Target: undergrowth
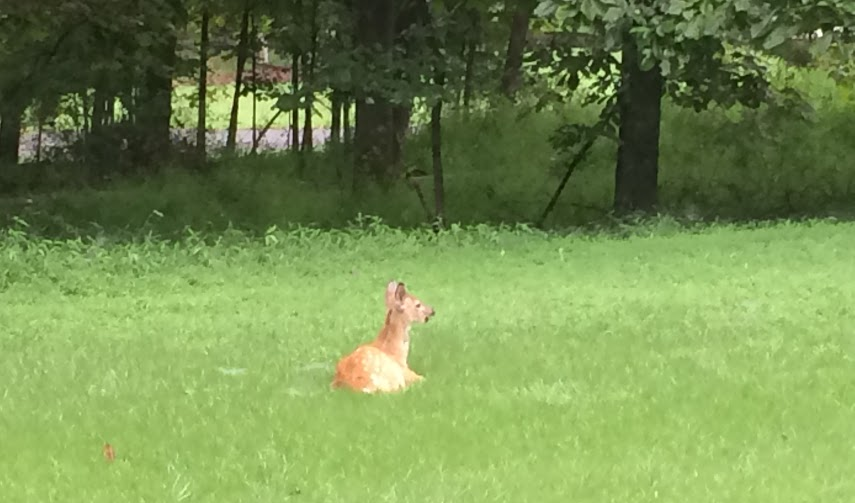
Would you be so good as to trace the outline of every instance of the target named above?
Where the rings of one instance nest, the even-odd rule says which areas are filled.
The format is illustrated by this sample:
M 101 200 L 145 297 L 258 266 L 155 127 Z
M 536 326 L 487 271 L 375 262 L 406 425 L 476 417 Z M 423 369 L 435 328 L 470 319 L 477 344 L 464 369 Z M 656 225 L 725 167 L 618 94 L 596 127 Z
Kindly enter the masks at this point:
M 388 192 L 370 189 L 353 195 L 349 160 L 340 149 L 299 157 L 284 153 L 218 160 L 203 174 L 169 166 L 144 179 L 120 179 L 102 187 L 70 186 L 67 176 L 23 167 L 4 171 L 7 186 L 18 186 L 17 195 L 0 199 L 2 214 L 22 217 L 35 228 L 64 235 L 104 231 L 113 232 L 147 229 L 173 234 L 188 226 L 199 230 L 221 230 L 233 227 L 260 233 L 272 225 L 284 227 L 294 224 L 323 227 L 341 227 L 361 214 L 377 215 L 392 226 L 415 227 L 431 219 L 433 186 L 430 175 L 417 180 L 429 206 L 424 208 L 412 187 L 403 184 Z M 855 131 L 855 103 L 845 89 L 818 73 L 799 72 L 800 85 L 807 91 L 816 112 L 805 118 L 795 112 L 766 107 L 757 110 L 711 109 L 699 113 L 664 104 L 661 136 L 660 211 L 683 220 L 737 220 L 816 216 L 851 216 L 855 194 Z M 509 107 L 451 115 L 444 119 L 443 151 L 446 220 L 463 224 L 536 222 L 566 169 L 549 145 L 549 138 L 562 121 L 593 121 L 593 111 L 572 106 L 566 109 L 524 114 Z M 601 138 L 575 173 L 546 224 L 550 229 L 608 220 L 612 201 L 616 144 Z M 405 155 L 407 168 L 431 172 L 429 128 L 423 128 L 409 139 Z

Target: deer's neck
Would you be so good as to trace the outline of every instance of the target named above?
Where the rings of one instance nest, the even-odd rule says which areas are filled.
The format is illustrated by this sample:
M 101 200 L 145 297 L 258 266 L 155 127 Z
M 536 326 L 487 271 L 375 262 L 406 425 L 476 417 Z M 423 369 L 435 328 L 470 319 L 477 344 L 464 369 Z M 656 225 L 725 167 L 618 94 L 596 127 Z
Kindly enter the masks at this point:
M 409 350 L 410 340 L 410 326 L 404 318 L 391 310 L 388 310 L 384 325 L 373 344 L 377 347 L 397 360 L 406 367 Z

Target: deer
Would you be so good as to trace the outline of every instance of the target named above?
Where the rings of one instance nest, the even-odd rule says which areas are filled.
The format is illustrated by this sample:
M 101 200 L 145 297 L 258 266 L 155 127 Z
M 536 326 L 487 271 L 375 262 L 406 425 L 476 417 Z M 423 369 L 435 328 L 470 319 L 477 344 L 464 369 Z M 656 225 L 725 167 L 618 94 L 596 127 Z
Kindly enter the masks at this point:
M 332 389 L 345 388 L 369 394 L 378 393 L 389 393 L 403 390 L 414 383 L 424 380 L 423 376 L 410 369 L 408 362 L 410 343 L 410 330 L 413 323 L 427 323 L 435 314 L 435 310 L 408 292 L 404 283 L 391 280 L 386 287 L 385 300 L 387 310 L 384 324 L 377 336 L 372 342 L 361 345 L 337 362 L 335 375 L 331 384 Z

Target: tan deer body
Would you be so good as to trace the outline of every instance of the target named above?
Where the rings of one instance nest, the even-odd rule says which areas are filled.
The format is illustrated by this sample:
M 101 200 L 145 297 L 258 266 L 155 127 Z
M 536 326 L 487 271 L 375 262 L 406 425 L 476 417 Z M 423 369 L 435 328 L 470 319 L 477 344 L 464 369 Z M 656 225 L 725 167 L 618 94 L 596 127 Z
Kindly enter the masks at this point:
M 407 292 L 404 284 L 393 281 L 388 284 L 386 291 L 386 301 L 387 311 L 384 325 L 374 341 L 359 347 L 338 362 L 332 384 L 334 388 L 344 387 L 367 393 L 398 391 L 423 378 L 409 368 L 408 361 L 410 341 L 410 328 L 413 323 L 425 323 L 436 313 L 432 308 Z

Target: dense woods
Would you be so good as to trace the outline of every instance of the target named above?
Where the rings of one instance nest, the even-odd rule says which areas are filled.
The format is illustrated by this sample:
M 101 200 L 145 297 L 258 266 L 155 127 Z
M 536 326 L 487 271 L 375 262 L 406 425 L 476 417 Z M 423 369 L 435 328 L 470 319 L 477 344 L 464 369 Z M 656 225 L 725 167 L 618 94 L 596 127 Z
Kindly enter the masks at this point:
M 596 113 L 557 125 L 549 139 L 559 165 L 527 168 L 542 171 L 556 170 L 549 192 L 554 198 L 600 138 L 613 143 L 613 209 L 616 213 L 656 211 L 659 198 L 662 111 L 665 103 L 699 113 L 706 110 L 779 110 L 808 119 L 809 102 L 803 90 L 776 76 L 781 68 L 821 70 L 850 90 L 855 6 L 846 0 L 761 2 L 752 0 L 658 1 L 594 0 L 507 0 L 503 2 L 406 0 L 156 0 L 141 3 L 118 0 L 49 0 L 4 4 L 0 19 L 0 153 L 2 193 L 11 197 L 22 190 L 10 165 L 26 164 L 33 171 L 62 165 L 65 183 L 95 185 L 122 177 L 153 176 L 169 165 L 204 171 L 216 160 L 256 154 L 269 131 L 287 127 L 286 141 L 274 150 L 297 164 L 296 179 L 311 177 L 319 162 L 333 166 L 340 189 L 356 197 L 366 190 L 416 189 L 429 220 L 442 215 L 446 178 L 456 174 L 443 165 L 448 134 L 441 122 L 510 106 L 518 117 L 578 104 Z M 215 87 L 227 88 L 228 116 L 224 146 L 211 146 L 211 110 Z M 408 142 L 418 133 L 430 136 L 429 159 L 414 167 L 404 159 Z M 248 113 L 251 139 L 239 142 L 240 117 Z M 430 204 L 423 188 L 428 180 L 434 197 Z M 261 121 L 261 104 L 275 104 Z M 179 114 L 181 107 L 193 109 L 192 114 Z M 36 139 L 25 147 L 23 137 Z

